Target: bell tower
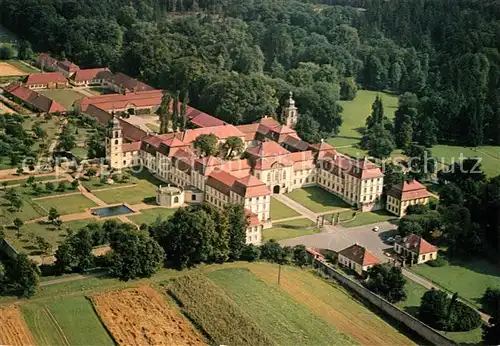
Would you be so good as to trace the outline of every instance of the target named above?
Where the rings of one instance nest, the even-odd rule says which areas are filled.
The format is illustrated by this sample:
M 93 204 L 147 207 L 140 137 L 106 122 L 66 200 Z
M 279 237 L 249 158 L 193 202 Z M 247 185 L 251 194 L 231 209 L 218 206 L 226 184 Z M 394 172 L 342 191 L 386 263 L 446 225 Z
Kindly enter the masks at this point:
M 108 135 L 106 139 L 106 157 L 108 161 L 110 168 L 121 169 L 123 165 L 123 150 L 122 152 L 123 137 L 122 130 L 119 119 L 114 115 L 110 125 L 108 129 Z
M 293 94 L 290 90 L 289 95 L 289 99 L 285 102 L 285 106 L 282 111 L 282 118 L 285 123 L 285 125 L 293 129 L 295 126 L 297 122 L 298 118 L 298 109 L 295 105 L 295 102 L 293 98 Z

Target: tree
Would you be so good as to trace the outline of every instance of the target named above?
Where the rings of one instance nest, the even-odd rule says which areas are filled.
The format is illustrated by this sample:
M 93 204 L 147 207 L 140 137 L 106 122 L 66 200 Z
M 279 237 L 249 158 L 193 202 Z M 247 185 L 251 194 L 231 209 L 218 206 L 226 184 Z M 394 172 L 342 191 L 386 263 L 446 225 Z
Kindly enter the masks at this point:
M 75 234 L 66 239 L 57 249 L 55 253 L 56 261 L 55 266 L 58 271 L 62 273 L 75 271 L 79 272 L 90 269 L 94 264 L 93 246 L 92 233 L 87 228 L 83 228 Z
M 45 190 L 49 192 L 53 191 L 54 189 L 54 185 L 53 183 L 49 181 L 50 182 L 46 182 L 45 185 Z
M 390 156 L 395 147 L 391 133 L 383 127 L 383 124 L 376 124 L 372 125 L 370 129 L 365 132 L 362 138 L 361 143 L 361 147 L 368 150 L 369 155 L 381 159 L 386 158 Z
M 297 245 L 293 247 L 293 260 L 294 264 L 300 267 L 302 267 L 308 264 L 308 256 L 305 245 Z
M 36 124 L 34 124 L 32 128 L 33 132 L 34 132 L 38 139 L 42 139 L 42 140 L 46 138 L 47 137 L 47 133 L 46 132 L 40 125 Z
M 170 109 L 172 100 L 172 98 L 169 92 L 165 91 L 164 91 L 161 102 L 158 112 L 159 112 L 160 124 L 160 133 L 167 133 L 169 130 L 169 128 L 171 120 L 171 114 L 172 114 Z
M 240 155 L 242 152 L 244 148 L 244 144 L 243 140 L 239 137 L 234 137 L 234 136 L 226 139 L 226 141 L 223 145 L 224 150 L 225 148 L 226 154 L 226 158 L 231 158 L 235 155 Z
M 60 181 L 58 184 L 57 191 L 60 192 L 64 192 L 66 189 L 66 182 L 64 181 Z
M 384 115 L 384 111 L 382 99 L 377 95 L 372 105 L 372 108 L 371 115 L 367 117 L 366 124 L 367 129 L 371 129 L 374 125 L 383 123 L 385 117 Z
M 431 289 L 425 293 L 422 297 L 418 315 L 420 320 L 429 325 L 441 330 L 446 330 L 448 326 L 449 305 L 449 301 L 447 293 L 439 290 Z
M 500 290 L 498 289 L 488 288 L 481 299 L 481 310 L 487 313 L 491 316 L 489 320 L 489 325 L 483 325 L 483 340 L 484 344 L 491 345 L 495 345 L 500 344 Z
M 273 239 L 271 239 L 271 240 L 265 243 L 260 247 L 261 253 L 261 259 L 265 259 L 271 262 L 281 263 L 283 259 L 283 250 L 280 244 L 278 243 Z
M 295 129 L 299 136 L 305 141 L 312 143 L 316 143 L 320 142 L 321 138 L 320 126 L 318 122 L 312 117 L 309 114 L 305 113 L 300 115 L 297 122 Z
M 30 42 L 26 40 L 22 40 L 18 45 L 18 58 L 22 60 L 30 60 L 32 59 L 34 54 L 31 46 Z
M 390 266 L 386 264 L 378 264 L 368 269 L 368 278 L 366 285 L 371 291 L 383 297 L 389 301 L 394 303 L 406 300 L 406 293 L 404 289 L 406 281 L 402 273 L 401 268 Z
M 76 189 L 78 188 L 79 184 L 79 180 L 76 179 L 72 181 L 71 184 L 71 189 L 75 190 Z
M 56 208 L 55 207 L 51 207 L 49 211 L 48 218 L 49 222 L 53 223 L 53 224 L 60 218 L 60 214 Z
M 162 266 L 165 257 L 165 253 L 159 244 L 146 233 L 137 230 L 132 228 L 123 227 L 111 235 L 110 243 L 111 251 L 108 256 L 109 263 L 111 263 L 109 271 L 110 275 L 117 277 L 122 280 L 127 281 L 139 277 L 149 277 L 158 271 Z
M 386 192 L 396 184 L 402 182 L 404 179 L 404 173 L 400 165 L 392 163 L 393 162 L 387 162 L 389 163 L 384 163 L 383 169 L 384 168 L 383 174 L 384 172 L 384 191 Z
M 71 151 L 76 145 L 76 138 L 71 129 L 69 125 L 65 125 L 59 137 L 59 141 L 58 145 L 61 150 L 67 151 Z
M 240 258 L 241 260 L 245 260 L 249 262 L 253 262 L 258 260 L 260 257 L 261 253 L 260 248 L 252 244 L 248 244 L 243 247 L 243 249 Z
M 38 286 L 39 282 L 39 272 L 38 268 L 36 264 L 30 260 L 26 254 L 17 254 L 12 261 L 9 277 L 11 282 L 10 285 L 10 289 L 17 294 L 22 297 L 30 297 L 34 295 Z
M 40 236 L 37 236 L 36 238 L 36 242 L 37 246 L 42 253 L 46 255 L 50 255 L 52 252 L 52 246 L 50 242 L 49 242 L 44 238 Z
M 198 149 L 203 156 L 212 156 L 216 154 L 217 150 L 217 138 L 214 134 L 210 133 L 212 134 L 202 134 L 196 138 L 193 144 L 195 149 Z
M 28 185 L 29 183 L 29 185 L 34 183 L 35 181 L 35 177 L 33 176 L 29 176 L 26 182 Z
M 422 146 L 414 144 L 409 145 L 403 153 L 408 156 L 407 165 L 409 169 L 408 176 L 415 179 L 420 180 L 428 177 L 435 172 L 437 163 L 436 159 L 432 155 L 431 151 Z
M 17 238 L 20 238 L 20 230 L 24 223 L 20 218 L 15 218 L 13 222 L 13 224 L 17 232 Z
M 464 205 L 465 199 L 464 195 L 461 189 L 457 185 L 453 183 L 449 183 L 444 185 L 439 194 L 440 199 L 439 203 L 443 206 L 459 205 L 462 206 Z
M 229 226 L 228 228 L 229 238 L 228 247 L 229 245 L 229 258 L 233 260 L 239 259 L 241 255 L 246 242 L 246 238 L 247 228 L 249 226 L 249 222 L 243 205 L 239 204 L 231 204 L 226 207 L 225 212 L 228 218 L 228 222 Z
M 16 172 L 18 175 L 22 175 L 24 173 L 24 169 L 22 167 L 18 167 L 16 171 Z
M 14 58 L 15 54 L 15 52 L 11 44 L 3 44 L 1 45 L 0 46 L 0 60 L 9 60 Z
M 187 114 L 187 108 L 189 101 L 188 91 L 185 88 L 182 94 L 182 102 L 180 108 L 180 131 L 184 131 L 186 127 L 188 119 Z

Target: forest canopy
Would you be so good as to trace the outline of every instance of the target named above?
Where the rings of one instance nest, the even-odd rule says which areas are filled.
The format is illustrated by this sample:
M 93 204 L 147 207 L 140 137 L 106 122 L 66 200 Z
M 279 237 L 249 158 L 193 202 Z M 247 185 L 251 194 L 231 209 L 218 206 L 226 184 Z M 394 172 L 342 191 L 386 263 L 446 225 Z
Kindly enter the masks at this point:
M 36 51 L 49 51 L 59 57 L 67 58 L 84 67 L 108 66 L 136 77 L 156 87 L 176 91 L 187 90 L 192 105 L 234 124 L 249 123 L 265 115 L 281 112 L 279 107 L 290 91 L 294 92 L 302 117 L 298 126 L 299 134 L 311 141 L 336 134 L 342 122 L 342 110 L 336 101 L 355 98 L 356 88 L 415 94 L 415 115 L 402 118 L 420 125 L 414 132 L 431 133 L 430 137 L 418 142 L 430 146 L 438 141 L 465 145 L 500 144 L 500 20 L 500 7 L 498 1 L 452 0 L 435 1 L 431 0 L 330 0 L 331 5 L 291 0 L 131 0 L 125 5 L 117 0 L 64 1 L 60 0 L 0 0 L 0 20 L 3 25 L 31 43 Z

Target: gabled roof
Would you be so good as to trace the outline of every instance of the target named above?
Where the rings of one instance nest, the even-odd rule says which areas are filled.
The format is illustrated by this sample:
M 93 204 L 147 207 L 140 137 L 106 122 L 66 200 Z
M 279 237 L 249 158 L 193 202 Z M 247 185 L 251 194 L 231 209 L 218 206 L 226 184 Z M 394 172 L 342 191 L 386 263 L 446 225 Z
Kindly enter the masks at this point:
M 57 64 L 60 68 L 68 72 L 74 72 L 79 70 L 81 68 L 67 59 L 63 61 L 59 61 Z
M 430 196 L 430 194 L 425 186 L 420 183 L 416 180 L 410 181 L 403 181 L 396 184 L 388 191 L 388 195 L 389 195 L 399 200 L 403 201 L 415 199 L 425 198 Z
M 43 84 L 43 85 L 51 83 L 67 83 L 67 79 L 59 72 L 50 72 L 48 73 L 41 73 L 31 74 L 29 75 L 25 84 L 28 85 L 38 85 Z
M 39 66 L 42 66 L 42 64 L 44 68 L 55 68 L 58 62 L 58 60 L 50 56 L 50 55 L 46 53 L 42 53 L 37 57 L 36 61 Z
M 419 255 L 424 254 L 436 252 L 439 251 L 437 247 L 429 243 L 421 237 L 414 234 L 412 234 L 400 239 L 396 243 L 410 251 L 415 252 Z
M 358 264 L 362 266 L 374 265 L 380 263 L 378 259 L 371 253 L 365 248 L 357 244 L 354 244 L 349 247 L 344 249 L 339 252 L 339 254 Z
M 259 226 L 263 224 L 263 222 L 259 220 L 258 215 L 254 213 L 253 213 L 247 209 L 244 210 L 244 211 L 249 223 L 248 226 L 251 227 Z
M 221 126 L 226 124 L 227 123 L 223 121 L 208 114 L 204 113 L 200 113 L 196 115 L 195 115 L 190 118 L 190 122 L 194 125 L 201 128 L 208 127 Z M 199 111 L 189 106 L 185 113 L 196 113 L 196 111 L 200 112 Z M 189 118 L 190 114 L 188 114 Z
M 309 143 L 292 134 L 287 134 L 281 142 L 281 144 L 288 146 L 295 149 L 299 151 L 304 151 L 309 149 Z
M 333 149 L 334 151 L 334 147 L 327 143 L 327 142 L 322 141 L 319 143 L 312 144 L 311 143 L 310 148 L 317 151 L 331 150 Z
M 261 143 L 254 147 L 248 148 L 247 151 L 250 154 L 255 157 L 261 157 L 259 158 L 270 157 L 281 156 L 290 154 L 290 152 L 281 146 L 277 143 L 273 141 L 267 141 Z
M 143 91 L 154 90 L 154 88 L 140 81 L 120 72 L 114 75 L 109 77 L 109 81 L 113 84 L 128 91 Z
M 76 73 L 70 78 L 73 80 L 77 82 L 89 81 L 99 79 L 107 79 L 111 77 L 112 75 L 111 71 L 107 68 L 95 68 L 91 69 L 84 69 L 76 71 Z
M 130 141 L 139 141 L 146 137 L 147 133 L 139 128 L 133 125 L 122 119 L 119 119 L 120 124 L 124 138 Z M 109 121 L 113 119 L 113 116 L 109 113 L 91 104 L 84 113 L 95 118 L 101 125 L 106 126 L 108 125 Z
M 206 182 L 206 185 L 211 187 L 217 190 L 226 195 L 229 195 L 230 191 L 236 180 L 236 178 L 228 172 L 218 169 L 214 169 L 210 174 Z
M 249 175 L 246 177 L 236 180 L 232 189 L 232 190 L 239 195 L 246 198 L 253 197 L 257 197 L 270 195 L 271 193 L 267 186 L 263 182 L 252 175 Z
M 163 90 L 150 90 L 146 91 L 141 91 L 122 94 L 107 94 L 88 97 L 75 101 L 75 105 L 80 107 L 82 111 L 85 111 L 89 105 L 94 105 L 106 111 L 110 112 L 114 109 L 121 109 L 126 108 L 128 104 L 133 104 L 137 107 L 152 107 L 160 105 L 163 94 Z
M 244 133 L 246 142 L 247 141 L 251 141 L 255 139 L 258 127 L 261 126 L 257 123 L 252 124 L 243 125 L 235 126 L 243 133 Z
M 141 148 L 141 141 L 136 141 L 134 142 L 126 143 L 122 144 L 122 151 L 124 152 L 128 152 L 139 151 Z
M 226 139 L 230 137 L 238 137 L 243 138 L 244 134 L 240 131 L 233 125 L 228 124 L 222 126 L 208 127 L 193 129 L 185 130 L 182 136 L 182 141 L 189 144 L 196 140 L 200 135 L 205 134 L 213 134 L 220 140 Z
M 50 113 L 55 112 L 63 112 L 67 110 L 62 106 L 53 100 L 37 92 L 23 86 L 18 83 L 12 83 L 4 88 L 4 90 L 41 111 Z

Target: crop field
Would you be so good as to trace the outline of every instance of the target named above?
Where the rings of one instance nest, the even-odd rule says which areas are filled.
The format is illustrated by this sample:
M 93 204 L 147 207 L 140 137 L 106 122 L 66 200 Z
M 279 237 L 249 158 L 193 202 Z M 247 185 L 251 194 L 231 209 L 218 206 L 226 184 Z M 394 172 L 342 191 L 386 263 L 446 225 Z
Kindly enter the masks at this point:
M 26 319 L 28 325 L 35 338 L 38 345 L 98 345 L 102 346 L 115 344 L 103 326 L 93 309 L 91 302 L 85 296 L 76 296 L 69 298 L 51 300 L 45 304 L 41 303 L 31 303 L 23 305 L 23 313 Z
M 247 269 L 237 268 L 217 270 L 208 274 L 209 278 L 214 280 L 236 303 L 239 307 L 247 313 L 279 345 L 323 345 L 329 344 L 342 345 L 352 345 L 356 343 L 353 339 L 340 331 L 335 325 L 331 324 L 300 302 L 300 303 L 275 284 L 269 284 L 259 279 Z M 277 266 L 268 266 L 267 270 L 276 280 L 277 274 Z M 307 280 L 311 279 L 310 275 L 306 275 Z
M 20 76 L 24 76 L 29 74 L 12 65 L 6 62 L 0 62 L 0 77 Z
M 414 345 L 412 341 L 363 305 L 354 300 L 351 295 L 338 286 L 331 284 L 316 276 L 294 267 L 287 267 L 281 270 L 280 289 L 287 293 L 296 301 L 309 309 L 318 316 L 327 321 L 341 332 L 348 335 L 361 344 L 368 345 Z M 276 283 L 277 271 L 271 266 L 250 266 L 250 271 L 269 285 L 277 287 Z
M 215 343 L 221 345 L 274 345 L 274 343 L 258 325 L 244 312 L 213 282 L 202 275 L 190 275 L 173 280 L 168 287 L 169 292 L 182 304 L 182 310 L 185 313 L 208 333 Z
M 0 308 L 0 345 L 15 345 L 13 346 L 33 345 L 34 341 L 32 336 L 28 329 L 26 324 L 18 308 L 14 306 L 8 306 L 10 307 Z
M 93 295 L 91 299 L 99 315 L 116 342 L 120 345 L 204 345 L 202 338 L 187 321 L 176 311 L 166 304 L 165 298 L 149 286 L 118 291 L 114 291 Z

